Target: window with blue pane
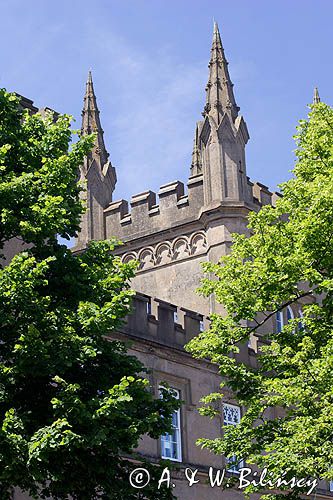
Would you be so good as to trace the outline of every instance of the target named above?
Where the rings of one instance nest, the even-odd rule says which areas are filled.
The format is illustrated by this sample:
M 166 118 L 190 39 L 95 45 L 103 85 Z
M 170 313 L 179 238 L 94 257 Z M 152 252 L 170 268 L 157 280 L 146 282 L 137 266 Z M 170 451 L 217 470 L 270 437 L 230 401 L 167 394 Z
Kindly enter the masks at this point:
M 278 333 L 280 333 L 282 331 L 284 324 L 283 317 L 283 313 L 282 311 L 278 311 L 277 313 L 276 311 L 276 328 Z
M 182 458 L 181 455 L 181 435 L 180 408 L 179 410 L 174 411 L 172 417 L 172 428 L 171 432 L 161 436 L 161 458 L 181 462 Z M 176 389 L 172 388 L 172 392 L 175 398 L 180 399 L 180 392 Z M 159 396 L 162 397 L 161 391 Z

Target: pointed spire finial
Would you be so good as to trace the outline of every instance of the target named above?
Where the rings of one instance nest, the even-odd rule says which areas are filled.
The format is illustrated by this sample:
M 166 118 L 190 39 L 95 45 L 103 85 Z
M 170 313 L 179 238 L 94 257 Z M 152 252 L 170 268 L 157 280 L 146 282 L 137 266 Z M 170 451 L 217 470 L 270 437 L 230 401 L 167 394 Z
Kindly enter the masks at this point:
M 209 67 L 209 79 L 206 88 L 207 96 L 203 116 L 210 115 L 215 119 L 217 126 L 218 126 L 225 112 L 230 113 L 232 119 L 234 122 L 238 114 L 239 109 L 236 103 L 233 92 L 233 85 L 230 78 L 228 70 L 228 63 L 225 57 L 224 51 L 219 30 L 218 24 L 214 19 L 213 24 L 213 37 Z
M 198 122 L 196 125 L 194 141 L 193 142 L 192 158 L 191 165 L 191 176 L 199 175 L 202 171 L 201 153 L 199 147 L 200 124 L 202 122 Z
M 90 240 L 95 240 L 104 239 L 104 209 L 112 202 L 112 196 L 117 180 L 116 172 L 108 158 L 109 156 L 105 146 L 96 98 L 93 85 L 91 69 L 89 70 L 86 84 L 82 117 L 81 135 L 86 135 L 94 133 L 94 142 L 92 150 L 86 155 L 80 168 L 80 182 L 84 181 L 85 188 L 81 190 L 80 197 L 85 202 L 86 210 L 81 216 L 80 229 L 77 239 L 77 248 L 84 248 Z
M 318 89 L 316 86 L 314 89 L 313 100 L 313 104 L 319 103 L 321 101 L 320 98 L 319 94 Z
M 88 72 L 88 78 L 86 84 L 86 90 L 84 98 L 84 104 L 82 112 L 82 118 L 81 135 L 87 135 L 93 133 L 97 133 L 95 144 L 92 152 L 92 156 L 99 160 L 102 169 L 108 160 L 108 154 L 105 147 L 103 135 L 103 130 L 101 126 L 98 107 L 94 89 L 91 69 Z

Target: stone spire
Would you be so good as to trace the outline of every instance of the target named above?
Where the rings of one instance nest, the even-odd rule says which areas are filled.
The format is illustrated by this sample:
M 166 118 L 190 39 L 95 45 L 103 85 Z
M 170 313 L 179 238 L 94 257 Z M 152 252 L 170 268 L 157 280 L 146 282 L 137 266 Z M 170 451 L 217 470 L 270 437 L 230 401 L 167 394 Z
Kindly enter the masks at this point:
M 246 203 L 251 204 L 253 200 L 252 189 L 246 174 L 245 146 L 250 138 L 244 118 L 238 113 L 239 109 L 234 98 L 233 87 L 228 70 L 228 64 L 226 60 L 217 23 L 214 23 L 213 39 L 209 64 L 209 77 L 206 89 L 206 103 L 203 114 L 204 119 L 197 126 L 192 158 L 191 173 L 192 177 L 201 174 L 203 179 L 204 207 L 212 207 L 226 202 L 240 204 Z
M 100 163 L 102 169 L 107 162 L 109 155 L 106 150 L 103 136 L 104 132 L 101 126 L 98 107 L 94 90 L 91 71 L 89 70 L 84 99 L 84 104 L 82 112 L 82 121 L 81 134 L 85 135 L 93 133 L 97 133 L 95 144 L 91 156 Z
M 84 135 L 95 133 L 96 137 L 92 152 L 85 157 L 83 164 L 80 168 L 80 183 L 84 188 L 81 192 L 81 197 L 84 203 L 86 210 L 81 219 L 80 230 L 77 239 L 76 248 L 84 248 L 90 240 L 105 239 L 104 216 L 104 210 L 112 201 L 112 196 L 117 179 L 115 170 L 108 158 L 109 155 L 105 147 L 103 135 L 92 78 L 91 71 L 89 71 L 87 80 L 82 113 L 82 119 L 81 134 Z
M 203 116 L 209 115 L 213 117 L 218 127 L 225 112 L 227 111 L 230 115 L 233 121 L 236 119 L 239 109 L 236 103 L 233 92 L 233 85 L 230 78 L 228 70 L 228 63 L 225 57 L 224 51 L 217 23 L 214 21 L 213 39 L 212 44 L 210 61 L 208 66 L 209 68 L 209 77 L 206 89 L 207 96 Z
M 320 98 L 319 94 L 318 89 L 316 86 L 314 89 L 313 100 L 313 104 L 319 103 L 321 101 Z

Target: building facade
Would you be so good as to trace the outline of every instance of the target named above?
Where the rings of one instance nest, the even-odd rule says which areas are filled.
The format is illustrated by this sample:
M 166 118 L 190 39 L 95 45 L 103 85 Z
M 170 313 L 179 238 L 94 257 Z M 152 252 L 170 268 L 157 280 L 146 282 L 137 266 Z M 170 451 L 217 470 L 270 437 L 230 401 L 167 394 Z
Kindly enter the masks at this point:
M 133 313 L 129 316 L 126 324 L 116 335 L 122 340 L 132 339 L 131 351 L 150 369 L 150 381 L 157 398 L 160 386 L 167 382 L 183 402 L 180 411 L 174 414 L 173 433 L 156 440 L 144 436 L 138 451 L 153 462 L 165 457 L 179 465 L 179 471 L 173 474 L 174 493 L 180 500 L 227 499 L 243 498 L 243 492 L 237 489 L 223 491 L 206 483 L 210 466 L 217 470 L 229 467 L 224 457 L 214 455 L 196 445 L 197 439 L 203 437 L 212 438 L 220 436 L 224 425 L 237 424 L 243 410 L 234 403 L 232 395 L 226 392 L 219 417 L 212 420 L 201 416 L 198 411 L 200 399 L 206 394 L 218 391 L 221 379 L 215 366 L 205 361 L 193 359 L 183 348 L 190 339 L 208 326 L 210 313 L 223 312 L 222 306 L 214 302 L 214 298 L 206 299 L 196 293 L 202 274 L 201 263 L 209 261 L 215 262 L 229 251 L 232 241 L 232 233 L 247 234 L 247 214 L 266 204 L 274 204 L 278 195 L 259 182 L 251 182 L 247 175 L 245 148 L 249 138 L 247 127 L 236 101 L 218 26 L 214 22 L 214 27 L 205 104 L 201 120 L 196 122 L 190 175 L 185 188 L 182 181 L 173 181 L 162 186 L 157 194 L 149 190 L 133 195 L 130 201 L 112 199 L 117 177 L 106 149 L 91 72 L 88 77 L 82 114 L 82 134 L 97 133 L 97 138 L 92 153 L 87 157 L 81 169 L 81 181 L 87 185 L 84 194 L 86 209 L 74 251 L 83 251 L 89 241 L 115 237 L 125 243 L 115 251 L 125 263 L 134 258 L 139 261 L 139 268 L 133 281 L 133 287 L 137 292 L 133 305 Z M 253 366 L 256 362 L 256 352 L 264 340 L 258 332 L 241 350 L 240 359 Z M 266 328 L 277 328 L 292 315 L 299 313 L 291 309 L 284 312 Z M 184 472 L 187 467 L 198 470 L 196 478 L 201 481 L 190 488 Z M 326 496 L 329 487 L 323 482 L 316 496 Z

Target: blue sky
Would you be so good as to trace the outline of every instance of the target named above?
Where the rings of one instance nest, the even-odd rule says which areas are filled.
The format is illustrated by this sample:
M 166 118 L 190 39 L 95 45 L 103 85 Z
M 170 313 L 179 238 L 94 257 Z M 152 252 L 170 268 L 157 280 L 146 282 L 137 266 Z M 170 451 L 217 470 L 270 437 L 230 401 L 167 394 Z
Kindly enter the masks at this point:
M 1 25 L 0 36 L 0 86 L 32 98 L 37 106 L 45 106 L 74 115 L 78 129 L 87 72 L 91 67 L 107 145 L 112 163 L 117 168 L 118 180 L 114 199 L 125 198 L 147 189 L 157 190 L 161 184 L 177 179 L 187 182 L 195 123 L 201 116 L 205 98 L 204 88 L 207 81 L 213 18 L 218 21 L 238 105 L 247 123 L 251 138 L 247 148 L 247 172 L 252 180 L 258 180 L 275 189 L 278 183 L 287 179 L 294 162 L 292 137 L 298 119 L 306 116 L 307 104 L 312 100 L 313 86 L 318 85 L 322 100 L 332 105 L 332 33 L 333 2 L 329 0 L 204 0 L 53 0 L 0 0 Z

